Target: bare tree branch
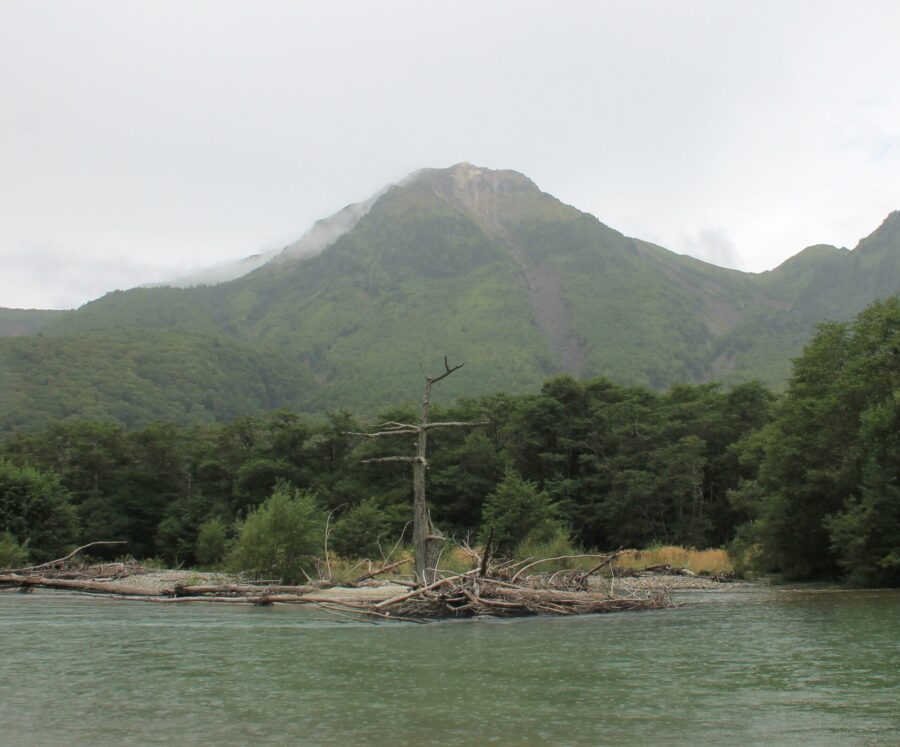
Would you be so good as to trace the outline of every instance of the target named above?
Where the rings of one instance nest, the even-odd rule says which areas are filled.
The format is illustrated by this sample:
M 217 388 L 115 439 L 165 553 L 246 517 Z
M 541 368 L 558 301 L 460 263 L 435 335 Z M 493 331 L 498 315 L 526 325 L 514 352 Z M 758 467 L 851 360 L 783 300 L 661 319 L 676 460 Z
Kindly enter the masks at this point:
M 411 519 L 404 526 L 402 530 L 399 538 L 396 543 L 390 551 L 386 557 L 382 549 L 382 559 L 387 562 L 401 544 L 403 540 L 407 528 L 413 523 Z M 380 543 L 378 543 L 379 548 L 381 551 Z
M 430 423 L 420 427 L 427 429 L 446 427 L 470 427 L 490 424 L 490 421 L 486 420 L 482 420 L 478 421 L 454 421 Z
M 384 431 L 370 433 L 360 432 L 344 432 L 345 435 L 374 438 L 375 437 L 383 437 L 396 435 L 411 434 L 416 435 L 419 431 L 417 427 L 412 427 L 408 429 L 395 429 Z
M 38 565 L 8 570 L 9 573 L 15 573 L 35 570 L 48 567 L 58 563 L 61 563 L 71 558 L 81 551 L 93 546 L 98 545 L 126 544 L 128 542 L 124 541 L 95 541 L 79 547 L 64 557 L 45 562 Z
M 447 427 L 471 427 L 491 424 L 489 420 L 480 420 L 476 421 L 453 421 L 430 423 L 421 426 L 405 425 L 401 427 L 397 427 L 382 431 L 370 432 L 354 432 L 348 431 L 342 432 L 346 435 L 371 438 L 398 435 L 418 434 L 421 428 L 427 429 Z
M 328 581 L 331 581 L 332 577 L 332 572 L 328 549 L 328 543 L 330 532 L 330 522 L 333 515 L 335 513 L 346 505 L 346 503 L 343 503 L 332 509 L 328 514 L 326 518 L 326 523 L 324 541 L 324 550 Z
M 529 563 L 518 569 L 510 580 L 513 583 L 528 569 L 539 564 L 551 561 L 571 559 L 588 558 L 604 558 L 603 562 L 597 568 L 601 567 L 618 554 L 619 550 L 611 554 L 591 554 L 569 555 L 560 556 L 548 558 L 542 558 Z
M 421 458 L 417 456 L 387 456 L 389 457 L 374 458 L 362 460 L 362 463 L 375 463 L 396 462 L 417 463 Z
M 437 383 L 465 365 L 465 362 L 464 362 L 452 367 L 449 366 L 447 357 L 445 355 L 444 360 L 445 372 L 436 377 L 425 377 L 432 384 Z
M 412 561 L 412 558 L 404 558 L 397 561 L 385 564 L 376 569 L 370 571 L 354 579 L 353 583 L 356 584 L 381 574 Z

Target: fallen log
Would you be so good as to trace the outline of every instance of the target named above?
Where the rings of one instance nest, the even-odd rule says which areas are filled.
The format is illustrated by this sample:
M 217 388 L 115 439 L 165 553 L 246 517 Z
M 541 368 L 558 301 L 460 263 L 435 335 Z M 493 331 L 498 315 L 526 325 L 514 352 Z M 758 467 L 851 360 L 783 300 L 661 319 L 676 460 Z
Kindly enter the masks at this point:
M 659 564 L 661 565 L 648 566 L 638 571 L 638 575 L 649 574 L 680 575 L 691 577 L 695 577 L 698 575 L 684 567 L 676 567 L 666 564 Z
M 267 586 L 244 584 L 222 584 L 214 585 L 206 584 L 186 585 L 178 583 L 174 586 L 173 591 L 175 597 L 217 596 L 240 594 L 259 595 L 267 593 L 293 593 L 300 594 L 319 591 L 319 587 L 307 585 L 298 586 L 284 585 L 273 585 Z
M 158 596 L 150 595 L 145 593 L 138 597 L 125 595 L 129 599 L 170 604 L 205 603 L 239 604 L 265 606 L 276 603 L 283 604 L 296 604 L 316 606 L 327 604 L 341 605 L 354 610 L 368 609 L 366 604 L 358 604 L 338 597 L 314 596 L 306 594 L 261 594 L 238 596 Z
M 0 578 L 0 586 L 16 586 L 26 588 L 40 587 L 45 588 L 80 591 L 127 596 L 147 596 L 149 591 L 145 588 L 114 583 L 71 579 L 61 579 L 38 576 L 25 576 L 14 574 L 2 574 Z

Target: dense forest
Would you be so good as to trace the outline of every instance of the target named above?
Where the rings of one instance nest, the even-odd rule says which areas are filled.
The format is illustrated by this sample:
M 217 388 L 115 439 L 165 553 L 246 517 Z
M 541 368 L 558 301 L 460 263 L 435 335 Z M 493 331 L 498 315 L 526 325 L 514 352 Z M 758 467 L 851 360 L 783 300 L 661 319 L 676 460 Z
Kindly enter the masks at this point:
M 787 393 L 777 397 L 761 383 L 681 385 L 664 392 L 597 379 L 579 381 L 564 375 L 548 379 L 537 394 L 482 396 L 431 409 L 434 419 L 485 422 L 474 428 L 437 431 L 430 436 L 428 494 L 434 522 L 447 536 L 475 541 L 491 527 L 501 551 L 512 553 L 520 543 L 555 542 L 604 549 L 671 543 L 703 548 L 729 546 L 742 566 L 799 579 L 848 577 L 865 583 L 900 584 L 900 298 L 872 304 L 852 322 L 823 324 L 795 363 Z M 379 546 L 399 540 L 413 513 L 408 465 L 364 463 L 368 459 L 413 449 L 408 437 L 369 440 L 352 435 L 366 426 L 344 410 L 318 420 L 280 410 L 221 423 L 182 425 L 163 421 L 134 431 L 110 421 L 58 421 L 33 431 L 13 433 L 0 442 L 0 565 L 45 560 L 90 540 L 126 540 L 127 553 L 168 563 L 211 566 L 247 555 L 250 538 L 263 543 L 264 518 L 291 516 L 305 526 L 310 554 L 318 551 L 326 518 L 331 522 L 330 547 L 340 555 L 379 557 Z M 416 420 L 416 411 L 403 407 L 381 413 L 380 421 Z

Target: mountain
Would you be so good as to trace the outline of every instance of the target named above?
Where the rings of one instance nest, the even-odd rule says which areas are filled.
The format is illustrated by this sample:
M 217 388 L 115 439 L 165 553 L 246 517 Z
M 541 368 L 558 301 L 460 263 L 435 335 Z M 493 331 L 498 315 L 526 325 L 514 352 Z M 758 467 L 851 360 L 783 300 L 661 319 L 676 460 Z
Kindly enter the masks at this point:
M 49 322 L 68 313 L 64 311 L 28 309 L 14 309 L 0 308 L 0 337 L 11 337 L 31 335 L 39 333 Z
M 310 409 L 303 396 L 316 388 L 311 375 L 277 351 L 212 335 L 200 335 L 173 330 L 106 329 L 102 331 L 0 340 L 0 422 L 0 431 L 25 428 L 53 419 L 70 417 L 119 421 L 129 427 L 144 427 L 157 420 L 197 423 L 230 420 L 242 415 L 258 414 L 283 406 Z
M 183 349 L 186 334 L 198 341 L 194 354 L 185 354 L 184 367 L 198 363 L 229 378 L 231 364 L 216 356 L 206 339 L 236 346 L 234 354 L 262 372 L 274 365 L 273 380 L 293 380 L 291 392 L 275 387 L 258 399 L 258 407 L 286 405 L 313 410 L 346 406 L 365 413 L 416 397 L 422 372 L 444 358 L 467 361 L 467 375 L 449 378 L 441 394 L 448 398 L 500 391 L 523 392 L 536 387 L 548 376 L 561 371 L 579 377 L 607 376 L 621 382 L 663 388 L 676 383 L 757 378 L 779 387 L 818 320 L 849 318 L 874 299 L 900 290 L 900 214 L 894 213 L 853 251 L 812 246 L 769 273 L 752 274 L 720 268 L 624 235 L 542 191 L 525 175 L 460 164 L 448 169 L 426 169 L 317 225 L 302 239 L 248 272 L 226 282 L 190 287 L 143 288 L 113 293 L 46 323 L 41 335 L 59 348 L 35 357 L 32 369 L 37 375 L 16 384 L 31 399 L 46 399 L 53 387 L 41 377 L 49 363 L 76 371 L 84 348 L 65 343 L 87 334 L 95 342 L 116 334 L 167 349 L 168 335 L 175 335 L 172 351 Z M 121 350 L 96 349 L 91 353 L 94 367 L 111 373 L 122 369 Z M 0 376 L 11 358 L 23 359 L 28 340 L 0 340 Z M 177 390 L 177 356 L 171 353 L 172 391 Z M 41 412 L 79 413 L 77 402 L 66 410 L 50 407 Z M 197 419 L 185 402 L 179 420 Z M 160 397 L 165 398 L 166 382 L 152 381 Z M 0 411 L 0 427 L 11 422 L 5 408 Z

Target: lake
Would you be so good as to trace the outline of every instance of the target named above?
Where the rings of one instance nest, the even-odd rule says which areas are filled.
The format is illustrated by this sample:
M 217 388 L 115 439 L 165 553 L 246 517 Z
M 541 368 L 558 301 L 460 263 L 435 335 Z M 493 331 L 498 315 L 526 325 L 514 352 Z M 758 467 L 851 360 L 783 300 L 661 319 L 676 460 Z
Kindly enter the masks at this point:
M 893 745 L 900 743 L 900 592 L 761 587 L 724 592 L 679 594 L 677 609 L 573 618 L 454 621 L 423 625 L 396 623 L 341 623 L 298 607 L 240 608 L 195 604 L 167 605 L 42 593 L 0 593 L 0 742 L 5 745 L 249 744 L 384 745 L 427 743 L 454 745 L 740 744 Z

